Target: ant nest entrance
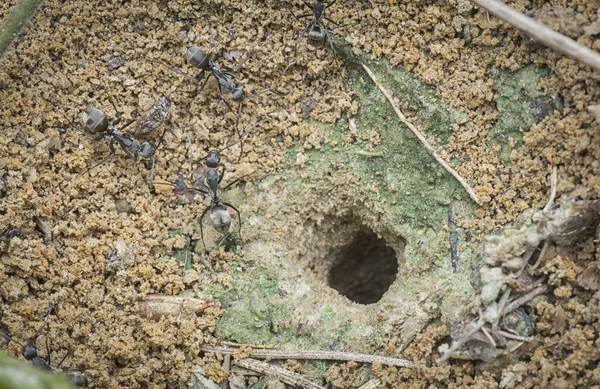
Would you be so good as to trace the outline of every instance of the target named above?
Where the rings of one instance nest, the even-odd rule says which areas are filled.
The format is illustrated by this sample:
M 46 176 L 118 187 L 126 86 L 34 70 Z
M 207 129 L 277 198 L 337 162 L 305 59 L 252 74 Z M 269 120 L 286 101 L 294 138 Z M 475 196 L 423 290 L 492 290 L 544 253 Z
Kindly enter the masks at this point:
M 308 267 L 316 276 L 328 286 L 355 303 L 364 305 L 378 303 L 396 280 L 399 268 L 404 261 L 404 254 L 405 240 L 399 236 L 394 242 L 389 242 L 379 236 L 369 227 L 361 223 L 353 217 L 342 219 L 334 219 L 332 223 L 323 224 L 315 227 L 313 240 L 310 244 L 312 253 L 307 256 L 309 260 Z
M 349 243 L 331 253 L 333 259 L 328 277 L 328 285 L 355 303 L 364 304 L 372 304 L 378 302 L 396 279 L 399 266 L 396 251 L 387 245 L 384 239 L 379 238 L 370 228 L 364 227 L 357 232 Z

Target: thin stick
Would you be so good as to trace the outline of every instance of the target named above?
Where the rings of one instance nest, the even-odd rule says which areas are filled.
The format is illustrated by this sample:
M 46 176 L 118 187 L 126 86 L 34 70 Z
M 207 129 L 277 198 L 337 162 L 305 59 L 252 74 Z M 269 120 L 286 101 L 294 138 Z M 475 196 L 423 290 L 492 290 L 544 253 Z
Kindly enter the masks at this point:
M 451 167 L 447 164 L 412 123 L 408 121 L 400 110 L 396 105 L 392 97 L 389 93 L 376 79 L 374 75 L 368 67 L 364 64 L 361 64 L 369 76 L 391 104 L 400 121 L 408 127 L 418 138 L 426 149 L 444 168 L 448 172 L 459 181 L 459 182 L 467 192 L 473 201 L 480 205 L 481 203 L 477 196 L 464 179 Z
M 323 387 L 313 383 L 299 374 L 290 371 L 281 367 L 272 365 L 268 363 L 254 359 L 248 358 L 234 361 L 234 364 L 241 367 L 258 372 L 262 374 L 276 378 L 282 382 L 292 386 L 304 389 L 326 389 Z
M 250 357 L 261 359 L 288 359 L 311 360 L 323 360 L 352 361 L 362 363 L 373 363 L 378 362 L 384 365 L 411 368 L 414 364 L 409 360 L 374 355 L 345 352 L 317 351 L 296 351 L 274 350 L 251 350 Z M 208 345 L 202 345 L 201 350 L 205 352 L 222 353 L 236 354 L 239 350 L 223 347 L 216 347 Z
M 550 287 L 547 284 L 539 286 L 539 287 L 520 297 L 515 299 L 507 305 L 507 307 L 502 311 L 501 316 L 503 316 L 513 311 L 519 307 L 530 301 L 537 296 L 546 292 Z
M 600 70 L 600 55 L 596 52 L 553 30 L 531 18 L 526 16 L 497 0 L 470 0 L 474 3 L 528 35 L 537 41 L 557 51 L 581 62 L 591 67 L 596 70 Z
M 383 157 L 384 154 L 380 152 L 371 152 L 360 150 L 356 150 L 358 151 L 354 151 L 354 154 L 361 156 L 368 157 Z
M 229 375 L 231 367 L 231 355 L 229 354 L 225 354 L 224 359 L 223 366 L 223 368 L 227 373 L 229 377 Z M 229 385 L 229 380 L 225 379 L 220 385 L 222 389 L 227 389 Z
M 375 378 L 368 381 L 364 384 L 359 387 L 358 389 L 374 389 L 378 388 L 381 384 L 382 383 L 380 379 Z
M 509 339 L 511 339 L 523 342 L 530 342 L 534 339 L 530 337 L 525 337 L 512 334 L 511 333 L 500 330 L 499 329 L 499 334 Z
M 482 327 L 481 329 L 484 334 L 490 342 L 493 347 L 496 348 L 497 346 L 496 342 L 494 340 L 490 334 L 485 327 Z
M 163 295 L 148 295 L 141 301 L 139 301 L 136 310 L 138 314 L 144 317 L 150 317 L 158 320 L 161 317 L 170 315 L 176 317 L 189 310 L 197 315 L 203 312 L 209 305 L 206 301 L 190 297 Z
M 498 312 L 502 312 L 508 301 L 512 289 L 511 288 L 507 288 L 507 289 L 503 294 L 500 299 L 498 305 Z M 499 340 L 500 345 L 504 345 L 505 344 L 505 340 L 500 336 L 499 328 L 498 327 L 500 319 L 499 317 L 499 319 L 492 323 L 492 329 L 491 327 L 492 332 Z
M 551 174 L 551 185 L 550 196 L 548 201 L 544 207 L 542 211 L 548 211 L 554 204 L 555 199 L 556 195 L 557 181 L 557 166 L 553 166 Z M 537 269 L 542 262 L 546 252 L 549 246 L 549 241 L 545 240 L 541 251 L 535 264 L 531 266 L 527 269 L 532 272 Z
M 450 251 L 452 272 L 455 273 L 457 272 L 458 264 L 458 240 L 457 227 L 455 219 L 453 213 L 452 205 L 450 203 L 448 206 L 448 221 L 449 233 Z
M 440 364 L 448 360 L 454 352 L 460 348 L 464 344 L 477 332 L 484 326 L 485 322 L 483 319 L 479 319 L 479 320 L 470 331 L 466 333 L 463 337 L 453 342 L 449 349 L 439 358 L 436 361 L 437 364 Z
M 245 344 L 241 343 L 230 342 L 226 341 L 222 341 L 221 344 L 226 346 L 237 347 L 247 347 L 259 349 L 270 349 L 274 348 L 272 346 L 264 345 Z

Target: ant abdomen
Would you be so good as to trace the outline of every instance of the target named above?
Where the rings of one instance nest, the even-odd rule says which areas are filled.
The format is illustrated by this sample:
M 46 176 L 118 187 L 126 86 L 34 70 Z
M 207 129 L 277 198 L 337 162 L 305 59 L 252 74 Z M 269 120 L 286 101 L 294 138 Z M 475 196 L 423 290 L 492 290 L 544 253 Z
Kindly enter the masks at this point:
M 219 204 L 218 205 L 214 205 L 210 211 L 209 215 L 211 223 L 215 230 L 222 234 L 225 234 L 229 232 L 231 224 L 231 217 L 229 213 L 223 205 Z
M 196 46 L 190 46 L 186 52 L 186 61 L 191 65 L 198 68 L 203 69 L 208 69 L 209 63 L 209 58 L 204 50 Z

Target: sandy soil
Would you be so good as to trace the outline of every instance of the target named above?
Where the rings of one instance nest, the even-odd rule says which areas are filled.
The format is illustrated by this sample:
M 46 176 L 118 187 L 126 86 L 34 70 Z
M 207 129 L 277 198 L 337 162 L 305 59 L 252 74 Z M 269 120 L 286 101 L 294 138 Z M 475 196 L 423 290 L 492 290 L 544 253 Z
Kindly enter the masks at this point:
M 166 125 L 172 128 L 157 155 L 156 179 L 174 181 L 180 173 L 188 173 L 186 139 L 181 128 L 186 127 L 197 159 L 211 147 L 235 141 L 235 117 L 219 99 L 213 80 L 199 97 L 189 97 L 196 86 L 148 59 L 160 59 L 193 74 L 183 55 L 188 44 L 210 49 L 212 26 L 218 46 L 230 67 L 249 57 L 239 70 L 244 91 L 250 95 L 268 87 L 272 91 L 247 102 L 240 124 L 243 129 L 268 116 L 273 120 L 253 130 L 238 161 L 239 147 L 232 148 L 223 160 L 227 179 L 251 173 L 257 180 L 282 168 L 287 148 L 308 138 L 313 130 L 301 121 L 307 118 L 330 123 L 351 113 L 353 97 L 344 91 L 345 70 L 337 66 L 329 50 L 311 47 L 303 40 L 294 54 L 295 33 L 305 26 L 290 14 L 306 12 L 300 5 L 281 1 L 179 1 L 166 2 L 138 1 L 125 3 L 47 1 L 32 24 L 0 64 L 0 118 L 0 174 L 7 186 L 0 193 L 0 230 L 9 225 L 19 227 L 29 238 L 0 242 L 0 329 L 23 340 L 33 334 L 53 300 L 59 304 L 48 327 L 54 361 L 71 347 L 76 347 L 68 366 L 84 371 L 93 387 L 183 387 L 195 365 L 217 368 L 214 359 L 199 357 L 199 341 L 210 341 L 220 309 L 216 304 L 196 317 L 184 316 L 153 321 L 135 314 L 135 303 L 148 294 L 171 294 L 197 290 L 213 275 L 204 266 L 184 276 L 174 261 L 158 260 L 183 243 L 168 235 L 168 230 L 193 227 L 201 207 L 180 206 L 167 190 L 148 186 L 149 163 L 135 163 L 119 151 L 111 161 L 93 170 L 89 176 L 80 174 L 109 153 L 105 142 L 92 142 L 80 129 L 80 112 L 92 104 L 114 119 L 112 100 L 127 120 L 146 110 L 158 96 L 169 95 L 173 105 Z M 581 197 L 597 198 L 600 191 L 600 137 L 597 123 L 587 108 L 600 100 L 599 73 L 538 45 L 485 12 L 475 12 L 467 0 L 388 2 L 373 1 L 371 8 L 359 1 L 341 1 L 329 10 L 331 19 L 354 25 L 338 32 L 355 48 L 405 67 L 436 88 L 441 100 L 469 115 L 469 122 L 458 127 L 441 153 L 448 158 L 459 157 L 466 162 L 457 168 L 485 202 L 467 227 L 485 233 L 516 219 L 524 210 L 541 208 L 547 200 L 551 166 L 559 166 L 559 195 L 582 187 Z M 484 371 L 470 361 L 451 366 L 430 367 L 436 341 L 447 335 L 447 329 L 432 326 L 405 353 L 419 363 L 414 371 L 373 366 L 373 373 L 391 387 L 445 387 L 495 387 L 500 379 L 508 389 L 522 376 L 527 387 L 583 387 L 600 384 L 598 341 L 600 316 L 597 296 L 581 287 L 578 276 L 598 254 L 597 241 L 589 236 L 579 243 L 577 255 L 551 257 L 545 271 L 554 279 L 555 298 L 537 306 L 537 328 L 544 340 L 522 353 L 527 356 L 502 370 Z M 498 118 L 489 70 L 492 65 L 515 70 L 529 63 L 548 66 L 552 72 L 541 87 L 546 94 L 563 96 L 565 108 L 532 127 L 525 137 L 525 145 L 512 153 L 510 168 L 501 163 L 484 136 Z M 510 4 L 599 51 L 600 40 L 584 28 L 597 22 L 600 0 L 555 1 L 543 2 L 514 1 Z M 105 256 L 119 239 L 135 243 L 132 265 L 116 276 L 104 272 Z M 362 382 L 348 383 L 356 368 L 352 366 L 331 367 L 326 377 L 333 387 L 358 387 Z M 217 269 L 227 269 L 233 257 L 222 253 L 211 258 Z M 36 228 L 36 217 L 46 221 L 53 235 L 50 243 Z M 105 63 L 116 56 L 124 59 L 124 65 L 111 71 Z M 127 199 L 131 212 L 117 212 L 116 200 Z M 0 7 L 2 18 L 10 10 L 9 2 Z M 564 23 L 564 15 L 574 16 L 578 23 Z M 19 347 L 11 343 L 7 350 L 17 356 Z M 160 134 L 153 133 L 147 139 L 156 141 Z M 463 26 L 469 25 L 468 41 Z

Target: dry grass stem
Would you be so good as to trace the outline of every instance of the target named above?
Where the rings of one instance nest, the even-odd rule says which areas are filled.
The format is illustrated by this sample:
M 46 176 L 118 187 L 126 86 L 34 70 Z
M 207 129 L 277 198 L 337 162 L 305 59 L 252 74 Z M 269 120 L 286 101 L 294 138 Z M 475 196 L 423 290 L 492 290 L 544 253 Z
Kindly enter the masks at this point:
M 444 353 L 441 357 L 436 360 L 436 364 L 440 364 L 448 360 L 452 355 L 457 350 L 468 341 L 469 341 L 472 336 L 481 329 L 482 329 L 485 323 L 484 319 L 480 319 L 476 324 L 474 324 L 473 328 L 462 337 L 452 343 L 452 344 Z
M 273 377 L 286 384 L 304 389 L 324 389 L 324 387 L 313 383 L 301 375 L 297 374 L 279 366 L 275 366 L 265 362 L 249 358 L 234 361 L 234 364 L 241 367 L 258 372 L 266 376 Z
M 522 296 L 515 299 L 506 306 L 506 308 L 502 311 L 501 316 L 503 316 L 513 311 L 526 303 L 530 301 L 537 296 L 546 292 L 550 287 L 546 284 L 538 287 L 532 290 L 528 293 Z
M 444 160 L 441 157 L 429 143 L 426 139 L 413 124 L 409 122 L 397 106 L 388 91 L 379 83 L 370 69 L 365 64 L 361 64 L 369 76 L 384 95 L 392 106 L 400 121 L 410 129 L 420 141 L 426 149 L 444 168 L 447 171 L 455 178 L 456 178 L 467 192 L 473 201 L 480 205 L 481 203 L 474 191 L 470 187 L 464 178 L 463 178 Z
M 403 359 L 365 354 L 352 353 L 348 352 L 316 351 L 295 351 L 273 350 L 252 350 L 249 357 L 261 359 L 288 359 L 311 360 L 324 360 L 347 361 L 352 361 L 360 363 L 373 363 L 378 362 L 384 365 L 410 368 L 413 366 L 413 362 Z M 218 347 L 207 345 L 202 345 L 201 350 L 205 352 L 236 354 L 239 350 L 223 347 Z

